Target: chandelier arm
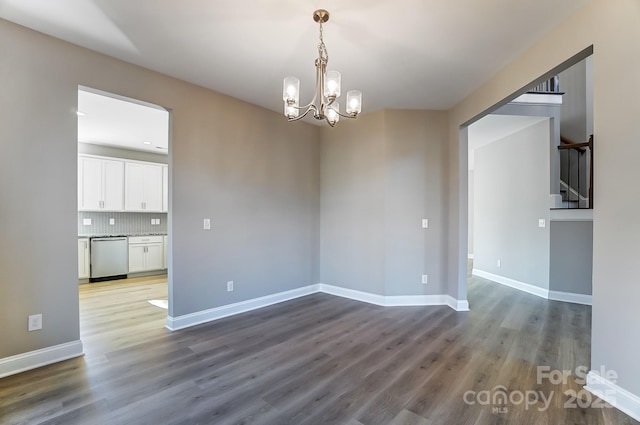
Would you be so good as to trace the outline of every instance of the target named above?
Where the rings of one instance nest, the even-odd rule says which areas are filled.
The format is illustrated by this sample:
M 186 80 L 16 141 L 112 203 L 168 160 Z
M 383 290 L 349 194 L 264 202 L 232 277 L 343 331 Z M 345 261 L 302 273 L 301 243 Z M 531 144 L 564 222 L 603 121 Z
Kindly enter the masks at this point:
M 349 119 L 357 118 L 358 114 L 352 115 L 348 115 L 338 112 L 340 111 L 334 111 L 340 116 L 346 118 L 351 118 Z
M 325 118 L 326 122 L 331 126 L 329 127 L 334 127 L 336 123 L 337 122 L 332 122 L 328 119 L 329 118 L 325 116 Z
M 312 106 L 308 107 L 306 111 L 301 115 L 297 117 L 293 118 L 288 118 L 289 123 L 290 122 L 297 121 L 302 119 L 307 115 L 308 115 L 310 111 L 314 110 L 315 112 L 316 108 L 315 105 L 310 105 Z M 303 108 L 298 108 L 301 109 Z

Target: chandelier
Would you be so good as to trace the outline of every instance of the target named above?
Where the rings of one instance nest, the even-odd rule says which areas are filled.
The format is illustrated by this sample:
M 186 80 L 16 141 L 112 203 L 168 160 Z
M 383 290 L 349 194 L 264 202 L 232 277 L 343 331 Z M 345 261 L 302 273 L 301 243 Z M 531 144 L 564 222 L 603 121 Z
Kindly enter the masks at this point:
M 313 117 L 318 120 L 325 120 L 332 127 L 339 121 L 340 117 L 355 118 L 361 112 L 362 102 L 362 92 L 355 90 L 347 91 L 346 108 L 346 114 L 340 113 L 340 104 L 336 101 L 341 95 L 341 74 L 337 71 L 327 71 L 328 53 L 323 38 L 323 24 L 329 20 L 329 12 L 320 8 L 313 13 L 313 20 L 319 24 L 319 34 L 318 57 L 315 61 L 316 73 L 316 82 L 313 97 L 309 103 L 303 106 L 299 106 L 299 94 L 300 82 L 298 78 L 289 76 L 284 79 L 283 89 L 284 115 L 291 121 L 298 121 L 313 111 Z

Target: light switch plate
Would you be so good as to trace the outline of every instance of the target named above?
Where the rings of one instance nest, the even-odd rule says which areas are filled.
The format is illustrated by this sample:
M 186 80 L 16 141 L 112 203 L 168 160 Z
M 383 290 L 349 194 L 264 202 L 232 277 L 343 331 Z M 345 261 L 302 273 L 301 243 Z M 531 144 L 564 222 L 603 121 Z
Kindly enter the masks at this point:
M 211 228 L 211 223 L 210 219 L 206 218 L 203 221 L 203 226 L 204 230 L 210 230 Z
M 428 219 L 424 218 L 423 220 L 422 218 L 422 228 L 426 229 L 429 226 Z
M 36 314 L 34 315 L 29 315 L 28 318 L 28 330 L 29 332 L 42 329 L 42 314 Z
M 422 281 L 421 279 L 422 284 L 428 284 L 428 275 L 422 275 Z

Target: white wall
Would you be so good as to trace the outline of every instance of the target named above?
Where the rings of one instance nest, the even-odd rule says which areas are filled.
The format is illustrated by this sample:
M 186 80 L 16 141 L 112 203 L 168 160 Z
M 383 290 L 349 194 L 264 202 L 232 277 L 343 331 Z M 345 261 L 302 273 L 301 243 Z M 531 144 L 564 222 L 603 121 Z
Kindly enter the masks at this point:
M 549 147 L 550 121 L 546 120 L 525 128 L 513 134 L 476 150 L 475 161 L 473 202 L 474 208 L 474 268 L 486 272 L 545 289 L 549 288 L 549 227 L 538 227 L 539 218 L 549 222 Z M 496 266 L 499 259 L 502 266 Z

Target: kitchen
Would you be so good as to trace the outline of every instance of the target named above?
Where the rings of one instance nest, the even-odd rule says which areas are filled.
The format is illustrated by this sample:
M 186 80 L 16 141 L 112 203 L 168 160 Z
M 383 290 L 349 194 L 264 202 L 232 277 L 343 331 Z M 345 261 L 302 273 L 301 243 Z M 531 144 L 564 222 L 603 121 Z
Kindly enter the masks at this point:
M 167 249 L 168 245 L 167 226 L 169 198 L 168 193 L 168 159 L 169 113 L 161 107 L 101 92 L 97 90 L 81 87 L 78 91 L 78 275 L 80 284 L 120 279 L 166 274 L 168 268 Z

